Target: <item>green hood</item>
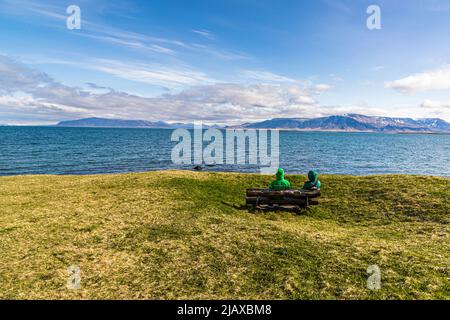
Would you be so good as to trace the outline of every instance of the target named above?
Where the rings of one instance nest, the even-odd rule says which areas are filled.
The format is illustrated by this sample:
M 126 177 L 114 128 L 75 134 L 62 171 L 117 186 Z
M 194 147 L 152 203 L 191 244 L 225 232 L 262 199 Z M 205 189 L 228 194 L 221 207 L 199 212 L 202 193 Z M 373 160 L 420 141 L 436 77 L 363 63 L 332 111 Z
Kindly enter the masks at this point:
M 276 180 L 278 180 L 279 181 L 284 179 L 284 170 L 282 168 L 278 168 L 278 169 L 276 173 Z
M 314 183 L 318 180 L 318 176 L 317 172 L 313 171 L 309 171 L 308 174 L 308 178 L 310 182 L 314 182 Z
M 317 172 L 313 171 L 309 171 L 308 174 L 308 181 L 304 183 L 303 188 L 304 189 L 308 190 L 314 188 L 320 189 L 321 187 L 321 183 L 318 179 L 318 175 Z
M 277 172 L 276 173 L 276 180 L 272 182 L 269 186 L 270 189 L 277 190 L 283 190 L 290 189 L 290 185 L 289 181 L 285 180 L 284 177 L 284 171 L 282 168 L 278 168 Z

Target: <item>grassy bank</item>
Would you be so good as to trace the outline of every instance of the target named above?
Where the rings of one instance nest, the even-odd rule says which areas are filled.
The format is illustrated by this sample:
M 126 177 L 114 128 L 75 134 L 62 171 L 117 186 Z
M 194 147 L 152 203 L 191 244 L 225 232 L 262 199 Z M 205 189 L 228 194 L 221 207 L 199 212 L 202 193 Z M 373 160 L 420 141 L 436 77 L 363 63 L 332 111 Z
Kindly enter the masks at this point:
M 21 176 L 0 178 L 0 298 L 68 298 L 161 299 L 194 298 L 357 299 L 387 298 L 391 299 L 450 298 L 450 178 L 404 176 L 379 176 L 359 177 L 330 175 L 320 177 L 323 185 L 319 206 L 307 210 L 299 215 L 283 212 L 262 213 L 249 211 L 242 207 L 246 188 L 267 186 L 270 176 L 216 173 L 172 172 L 153 172 L 134 174 L 87 176 Z M 367 266 L 377 263 L 382 273 L 382 290 L 371 291 L 366 288 Z M 67 267 L 77 264 L 81 269 L 81 290 L 67 290 Z M 298 187 L 304 181 L 304 176 L 286 176 Z

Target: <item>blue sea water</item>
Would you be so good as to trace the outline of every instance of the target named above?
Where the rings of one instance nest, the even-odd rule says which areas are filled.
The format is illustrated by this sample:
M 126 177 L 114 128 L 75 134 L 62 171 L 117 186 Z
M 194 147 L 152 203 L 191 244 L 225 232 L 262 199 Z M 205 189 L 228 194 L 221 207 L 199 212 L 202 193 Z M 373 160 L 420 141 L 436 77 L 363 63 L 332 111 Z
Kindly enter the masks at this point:
M 171 160 L 171 150 L 178 143 L 171 141 L 172 130 L 160 129 L 73 128 L 53 127 L 0 127 L 0 175 L 41 174 L 91 174 L 131 172 L 171 169 L 192 169 L 195 165 L 174 165 Z M 358 175 L 402 173 L 427 175 L 450 176 L 450 135 L 354 133 L 304 132 L 280 132 L 280 160 L 287 173 L 304 173 L 313 168 L 320 173 L 353 174 Z M 259 172 L 258 167 L 254 165 L 217 165 L 211 167 L 205 166 L 203 170 L 218 171 Z

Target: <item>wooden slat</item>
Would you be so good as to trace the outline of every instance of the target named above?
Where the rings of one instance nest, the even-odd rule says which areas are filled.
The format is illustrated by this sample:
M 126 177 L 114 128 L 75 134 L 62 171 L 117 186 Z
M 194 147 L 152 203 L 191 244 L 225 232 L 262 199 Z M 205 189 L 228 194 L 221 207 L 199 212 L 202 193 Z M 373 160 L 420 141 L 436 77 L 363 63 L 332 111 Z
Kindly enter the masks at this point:
M 307 191 L 294 189 L 290 190 L 277 191 L 268 189 L 247 189 L 246 195 L 249 197 L 257 197 L 259 196 L 264 197 L 283 198 L 287 197 L 294 198 L 314 198 L 320 196 L 320 190 Z
M 261 205 L 265 204 L 272 205 L 270 204 L 289 205 L 299 205 L 303 206 L 307 205 L 306 199 L 294 198 L 290 198 L 276 199 L 264 197 L 246 197 L 246 204 L 251 205 Z

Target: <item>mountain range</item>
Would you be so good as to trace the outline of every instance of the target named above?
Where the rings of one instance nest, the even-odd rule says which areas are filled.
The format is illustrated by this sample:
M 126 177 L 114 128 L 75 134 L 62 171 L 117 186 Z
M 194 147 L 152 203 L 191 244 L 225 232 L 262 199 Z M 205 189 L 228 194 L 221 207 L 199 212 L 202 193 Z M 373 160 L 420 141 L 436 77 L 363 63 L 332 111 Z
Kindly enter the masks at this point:
M 278 118 L 252 123 L 246 123 L 241 125 L 224 127 L 227 129 L 272 129 L 291 130 L 314 131 L 335 131 L 358 132 L 382 132 L 393 133 L 397 132 L 410 133 L 450 133 L 450 123 L 438 118 L 428 118 L 422 119 L 369 116 L 357 114 L 346 114 L 344 115 L 337 115 L 315 118 Z M 193 128 L 193 124 L 179 123 L 169 123 L 161 121 L 130 120 L 95 118 L 87 118 L 76 120 L 59 122 L 56 126 L 67 127 L 103 127 L 126 128 L 161 128 L 165 129 L 184 128 L 188 129 Z M 210 128 L 204 125 L 203 128 Z
M 397 118 L 373 116 L 368 116 L 357 114 L 347 114 L 345 115 L 337 115 L 315 118 L 277 118 L 255 123 L 249 123 L 233 127 L 236 128 L 270 129 L 300 130 L 309 131 L 326 131 L 371 132 L 423 132 L 450 133 L 450 123 L 438 118 L 412 119 L 413 118 Z
M 155 121 L 155 122 L 144 120 L 132 120 L 114 119 L 98 118 L 92 117 L 94 118 L 86 118 L 77 120 L 63 121 L 59 122 L 56 126 L 65 127 L 93 127 L 116 128 L 151 128 L 168 129 L 181 128 L 192 129 L 195 125 L 188 123 L 169 123 L 162 121 Z M 204 128 L 217 127 L 219 126 L 211 126 L 203 125 Z
M 143 120 L 130 120 L 116 119 L 94 118 L 87 118 L 83 119 L 66 121 L 62 121 L 57 124 L 57 126 L 70 127 L 105 127 L 128 128 L 173 128 L 168 123 L 161 121 L 154 122 Z

